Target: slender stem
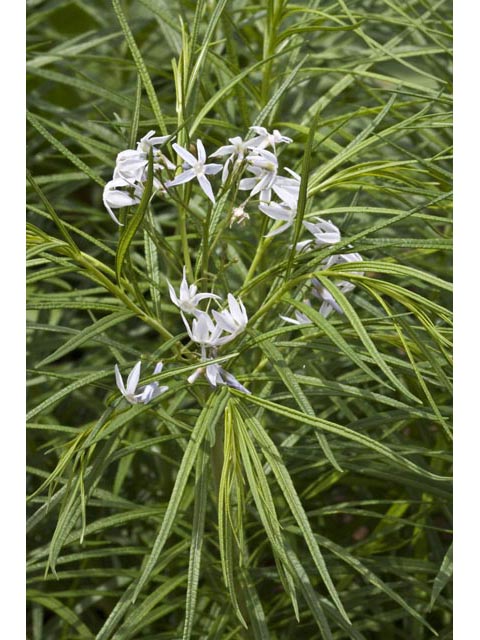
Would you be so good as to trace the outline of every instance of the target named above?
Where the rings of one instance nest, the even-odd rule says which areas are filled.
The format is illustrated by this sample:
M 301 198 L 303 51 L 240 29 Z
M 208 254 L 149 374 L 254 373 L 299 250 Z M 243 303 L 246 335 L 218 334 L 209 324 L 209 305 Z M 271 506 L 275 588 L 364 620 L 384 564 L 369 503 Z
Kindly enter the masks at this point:
M 209 232 L 210 222 L 212 211 L 212 204 L 208 208 L 204 223 L 203 224 L 203 237 L 202 241 L 203 245 L 201 258 L 201 265 L 202 275 L 204 276 L 208 273 L 209 251 Z M 198 264 L 197 266 L 197 273 L 198 271 Z
M 263 58 L 266 59 L 272 54 L 272 38 L 274 30 L 274 15 L 275 13 L 273 0 L 268 0 L 268 7 L 267 16 L 265 22 L 264 42 L 263 51 Z M 267 103 L 270 89 L 270 81 L 272 69 L 272 60 L 269 60 L 264 67 L 262 76 L 261 93 L 261 98 L 263 106 Z
M 180 207 L 179 212 L 179 227 L 184 264 L 186 268 L 187 274 L 189 279 L 193 281 L 193 273 L 189 249 L 188 243 L 185 211 L 183 207 Z
M 252 262 L 248 271 L 245 279 L 243 285 L 244 286 L 253 278 L 255 271 L 259 263 L 262 258 L 265 251 L 271 243 L 272 238 L 265 238 L 264 235 L 268 221 L 268 218 L 264 215 L 262 223 L 261 236 L 261 240 L 256 252 L 255 256 Z

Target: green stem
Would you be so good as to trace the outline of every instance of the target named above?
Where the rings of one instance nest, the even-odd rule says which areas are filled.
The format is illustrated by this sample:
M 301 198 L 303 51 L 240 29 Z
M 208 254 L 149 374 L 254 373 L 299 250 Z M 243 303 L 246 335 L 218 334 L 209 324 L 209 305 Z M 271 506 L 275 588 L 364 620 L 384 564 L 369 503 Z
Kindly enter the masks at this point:
M 253 260 L 248 271 L 245 279 L 243 284 L 243 288 L 253 277 L 256 269 L 258 265 L 262 258 L 265 251 L 269 246 L 271 242 L 272 238 L 265 238 L 264 235 L 268 221 L 268 217 L 263 216 L 261 232 L 261 240 Z
M 264 44 L 263 49 L 263 58 L 266 59 L 272 54 L 272 34 L 274 30 L 274 15 L 275 13 L 273 0 L 269 0 L 267 15 L 265 22 Z M 270 81 L 272 69 L 272 60 L 269 60 L 264 67 L 262 76 L 261 93 L 261 99 L 263 107 L 267 103 L 270 89 Z
M 188 278 L 191 282 L 193 279 L 193 273 L 189 249 L 188 243 L 185 211 L 183 207 L 180 207 L 179 212 L 179 228 L 181 240 L 181 244 L 183 256 L 184 265 L 185 265 Z

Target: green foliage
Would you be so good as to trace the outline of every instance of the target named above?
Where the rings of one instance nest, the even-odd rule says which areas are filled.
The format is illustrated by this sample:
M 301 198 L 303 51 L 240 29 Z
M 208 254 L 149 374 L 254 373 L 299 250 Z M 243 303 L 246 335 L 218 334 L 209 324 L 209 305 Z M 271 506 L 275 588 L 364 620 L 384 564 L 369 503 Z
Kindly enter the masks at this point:
M 451 6 L 444 0 L 375 0 L 323 2 L 142 0 L 40 0 L 28 13 L 28 376 L 28 636 L 35 640 L 292 638 L 414 640 L 451 637 L 451 193 Z M 187 147 L 201 137 L 209 153 L 237 134 L 244 137 L 252 123 L 279 130 L 294 141 L 278 149 L 281 163 L 302 174 L 297 222 L 284 234 L 267 238 L 267 217 L 254 212 L 244 226 L 230 224 L 236 195 L 227 185 L 208 206 L 196 182 L 183 185 L 169 198 L 153 197 L 153 159 L 150 153 L 147 186 L 140 203 L 119 212 L 124 226 L 115 225 L 102 204 L 102 188 L 111 178 L 116 156 L 153 128 Z M 241 296 L 249 315 L 248 329 L 214 360 L 231 370 L 252 395 L 224 386 L 211 388 L 204 377 L 189 385 L 186 378 L 198 368 L 198 354 L 168 294 L 167 278 L 177 289 L 183 266 L 204 291 Z M 127 405 L 115 387 L 114 363 L 124 372 L 143 361 L 142 383 L 169 384 L 169 391 L 145 405 Z M 302 220 L 330 219 L 343 231 L 340 243 L 301 253 L 294 250 L 303 233 Z M 313 277 L 332 294 L 343 312 L 326 317 L 304 302 Z M 342 251 L 360 251 L 365 261 L 323 268 L 325 259 Z M 297 309 L 311 322 L 297 327 L 282 321 Z M 356 286 L 347 296 L 338 285 L 345 279 Z M 164 371 L 148 375 L 161 359 Z

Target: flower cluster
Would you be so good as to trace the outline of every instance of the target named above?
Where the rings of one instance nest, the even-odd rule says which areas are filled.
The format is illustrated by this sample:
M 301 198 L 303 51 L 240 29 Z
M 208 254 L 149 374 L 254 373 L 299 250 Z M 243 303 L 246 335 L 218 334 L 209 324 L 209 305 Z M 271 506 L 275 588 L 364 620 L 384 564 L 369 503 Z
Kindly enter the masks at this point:
M 217 295 L 205 293 L 197 295 L 197 287 L 193 285 L 188 286 L 184 269 L 178 297 L 170 283 L 168 283 L 172 302 L 181 309 L 181 315 L 189 336 L 192 341 L 200 345 L 202 362 L 206 363 L 208 360 L 216 357 L 218 348 L 230 342 L 245 330 L 248 320 L 247 312 L 241 300 L 235 298 L 230 292 L 227 297 L 228 307 L 220 311 L 213 309 L 211 313 L 198 309 L 197 305 L 203 299 L 211 298 L 217 300 L 221 299 Z M 237 381 L 234 376 L 215 363 L 201 365 L 188 379 L 190 383 L 194 382 L 201 373 L 205 374 L 211 385 L 225 384 L 247 393 L 251 393 Z M 185 316 L 185 312 L 194 316 L 190 325 Z
M 148 155 L 151 150 L 153 154 L 153 165 L 156 175 L 164 169 L 175 170 L 175 165 L 157 148 L 168 140 L 169 136 L 155 137 L 155 131 L 151 130 L 138 142 L 136 150 L 128 149 L 121 152 L 117 155 L 115 168 L 112 180 L 105 185 L 103 195 L 103 203 L 114 222 L 122 226 L 112 210 L 133 205 L 139 203 L 143 194 L 145 182 L 147 178 Z M 154 191 L 163 190 L 162 182 L 155 176 L 154 181 Z
M 202 366 L 195 370 L 193 374 L 188 378 L 188 383 L 192 383 L 203 373 L 214 388 L 219 384 L 224 384 L 246 393 L 250 393 L 234 376 L 226 371 L 219 364 L 208 361 L 217 357 L 218 348 L 230 342 L 244 331 L 248 322 L 248 317 L 245 307 L 240 299 L 236 299 L 232 294 L 228 293 L 228 307 L 220 311 L 213 309 L 211 314 L 198 308 L 198 304 L 205 299 L 221 300 L 220 296 L 209 293 L 197 293 L 197 285 L 188 285 L 185 266 L 178 296 L 172 284 L 168 282 L 170 297 L 174 305 L 178 307 L 190 338 L 194 342 L 200 345 Z M 141 364 L 139 361 L 130 373 L 125 387 L 117 364 L 115 370 L 117 386 L 126 400 L 132 404 L 146 403 L 168 390 L 167 386 L 159 386 L 157 381 L 137 389 L 140 373 Z M 153 374 L 157 374 L 162 371 L 163 363 L 158 363 Z M 184 314 L 194 315 L 190 326 Z
M 114 213 L 114 209 L 138 204 L 144 192 L 150 153 L 153 161 L 153 192 L 166 198 L 175 197 L 174 188 L 191 181 L 196 182 L 211 204 L 215 205 L 218 195 L 214 188 L 216 179 L 219 189 L 246 194 L 242 202 L 233 204 L 229 219 L 230 225 L 251 219 L 246 210 L 253 201 L 260 212 L 275 222 L 265 238 L 273 238 L 291 227 L 297 215 L 301 176 L 286 166 L 283 170 L 286 175 L 282 175 L 277 154 L 280 145 L 288 144 L 293 141 L 276 129 L 272 132 L 260 126 L 251 126 L 246 139 L 236 136 L 208 156 L 203 142 L 199 139 L 188 149 L 175 142 L 171 136 L 155 136 L 155 131 L 149 131 L 138 143 L 136 149 L 127 149 L 118 154 L 112 180 L 105 185 L 103 196 L 104 205 L 115 223 L 121 224 Z M 201 364 L 187 380 L 191 384 L 202 374 L 212 386 L 227 385 L 245 393 L 250 393 L 235 377 L 215 362 L 219 349 L 233 340 L 245 330 L 248 320 L 247 313 L 242 301 L 229 293 L 223 307 L 221 296 L 211 292 L 199 293 L 197 285 L 187 283 L 186 267 L 178 290 L 167 280 L 170 299 L 178 309 L 191 341 L 199 345 Z M 302 222 L 310 237 L 297 243 L 295 249 L 298 254 L 341 242 L 340 230 L 330 221 L 318 217 Z M 169 388 L 154 382 L 137 389 L 141 365 L 139 361 L 130 373 L 125 387 L 117 365 L 115 371 L 117 386 L 129 403 L 147 403 Z M 311 297 L 304 301 L 311 306 L 313 298 L 320 301 L 319 313 L 326 317 L 333 311 L 343 312 L 331 292 L 315 277 L 311 283 Z M 323 261 L 321 268 L 326 269 L 338 264 L 363 261 L 359 253 L 334 254 Z M 310 323 L 307 316 L 296 310 L 294 318 L 280 316 L 287 322 L 299 325 Z M 355 285 L 343 279 L 336 285 L 344 294 L 352 291 Z M 176 155 L 177 164 L 165 155 L 167 141 Z M 161 373 L 163 363 L 157 363 L 154 373 Z M 202 301 L 208 301 L 206 310 L 199 308 Z M 219 159 L 221 162 L 209 162 L 208 158 Z
M 128 149 L 118 154 L 113 177 L 105 186 L 103 196 L 104 205 L 115 223 L 122 225 L 112 210 L 140 203 L 146 179 L 149 152 L 153 152 L 154 192 L 167 196 L 171 189 L 194 179 L 212 204 L 216 204 L 216 197 L 210 178 L 221 172 L 221 188 L 229 181 L 238 180 L 238 190 L 249 193 L 248 197 L 232 211 L 231 222 L 242 222 L 250 218 L 244 208 L 258 195 L 260 211 L 272 219 L 284 223 L 269 233 L 267 237 L 279 234 L 292 225 L 296 215 L 301 177 L 290 169 L 285 167 L 288 176 L 279 175 L 279 166 L 276 150 L 279 144 L 292 142 L 291 138 L 286 137 L 276 130 L 271 133 L 263 127 L 251 126 L 252 135 L 245 140 L 238 136 L 229 139 L 230 144 L 222 146 L 211 154 L 210 158 L 225 158 L 223 164 L 207 161 L 207 153 L 201 139 L 196 140 L 196 156 L 190 150 L 173 141 L 172 148 L 183 163 L 181 172 L 172 178 L 176 165 L 160 149 L 170 136 L 155 137 L 155 131 L 150 131 L 138 142 L 136 150 Z M 245 170 L 249 173 L 250 177 L 242 177 Z M 273 200 L 273 194 L 278 198 L 278 203 Z
M 317 217 L 314 223 L 303 221 L 304 226 L 314 237 L 296 244 L 296 251 L 301 252 L 336 244 L 341 240 L 340 230 L 331 221 L 327 221 Z M 333 311 L 343 314 L 342 310 L 329 290 L 323 286 L 317 278 L 313 278 L 311 282 L 311 294 L 321 302 L 318 312 L 326 318 Z M 360 253 L 332 254 L 322 262 L 322 270 L 344 263 L 362 262 Z M 311 323 L 310 319 L 304 314 L 296 310 L 294 318 L 280 316 L 287 322 L 298 325 Z M 341 280 L 336 283 L 337 288 L 344 294 L 352 291 L 356 286 L 349 281 Z M 311 307 L 312 301 L 308 298 L 303 301 Z M 362 276 L 364 272 L 353 272 Z

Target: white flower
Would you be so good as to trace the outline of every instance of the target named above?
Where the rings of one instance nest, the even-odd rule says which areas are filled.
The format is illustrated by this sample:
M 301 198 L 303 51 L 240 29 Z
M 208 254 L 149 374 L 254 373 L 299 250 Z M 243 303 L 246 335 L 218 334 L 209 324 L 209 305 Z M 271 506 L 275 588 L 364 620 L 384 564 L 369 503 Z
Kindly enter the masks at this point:
M 183 314 L 181 314 L 189 336 L 191 340 L 201 345 L 202 347 L 202 357 L 204 357 L 205 347 L 213 348 L 221 344 L 220 337 L 222 333 L 222 328 L 217 324 L 216 326 L 215 324 L 207 313 L 202 311 L 197 311 L 195 318 L 192 321 L 192 326 L 189 325 Z
M 150 130 L 137 144 L 137 151 L 148 153 L 151 147 L 162 144 L 167 141 L 170 136 L 154 136 L 155 132 L 154 130 Z
M 214 205 L 215 203 L 215 198 L 213 194 L 212 188 L 206 176 L 215 174 L 222 170 L 222 165 L 214 163 L 209 164 L 205 164 L 206 160 L 206 153 L 202 141 L 198 138 L 197 143 L 198 160 L 186 149 L 175 143 L 172 146 L 177 153 L 185 162 L 188 168 L 183 172 L 172 180 L 165 184 L 166 188 L 188 182 L 196 177 L 201 188 Z
M 331 292 L 323 286 L 321 284 L 317 279 L 312 279 L 312 283 L 313 287 L 312 292 L 314 296 L 322 301 L 322 303 L 319 309 L 319 313 L 326 318 L 334 310 L 343 315 L 343 311 L 336 301 Z M 342 281 L 336 284 L 346 294 L 350 289 L 342 287 Z M 354 286 L 344 280 L 344 285 L 351 285 L 352 290 Z
M 217 326 L 230 335 L 219 338 L 218 344 L 224 344 L 232 340 L 238 335 L 245 330 L 248 320 L 247 313 L 245 307 L 240 299 L 237 300 L 230 292 L 227 297 L 228 301 L 228 308 L 220 312 L 213 310 L 212 313 L 217 322 Z
M 113 176 L 114 179 L 121 178 L 132 182 L 144 179 L 145 170 L 148 164 L 148 157 L 144 157 L 148 154 L 140 153 L 132 149 L 128 149 L 121 152 L 117 155 L 115 168 Z
M 272 186 L 272 188 L 275 193 L 281 200 L 289 203 L 298 202 L 301 179 L 301 176 L 285 166 L 285 170 L 293 177 L 290 178 L 282 176 L 277 176 Z
M 242 179 L 239 184 L 239 190 L 250 190 L 250 198 L 260 192 L 260 200 L 264 202 L 269 203 L 271 199 L 271 189 L 277 178 L 278 164 L 276 156 L 272 153 L 263 149 L 259 149 L 256 153 L 250 154 L 246 157 L 249 164 L 246 169 L 256 177 Z
M 219 299 L 219 296 L 214 294 L 204 293 L 197 294 L 198 287 L 193 284 L 189 286 L 186 279 L 186 268 L 184 265 L 183 270 L 183 277 L 179 291 L 179 296 L 178 298 L 173 287 L 167 280 L 167 282 L 169 289 L 170 297 L 173 303 L 183 311 L 188 314 L 192 314 L 196 313 L 198 304 L 201 300 L 210 298 Z
M 322 300 L 322 304 L 319 311 L 325 318 L 334 310 L 343 315 L 343 311 L 336 301 L 331 292 L 322 285 L 317 278 L 312 279 L 313 293 L 317 298 Z M 343 263 L 362 262 L 361 254 L 355 253 L 349 254 L 340 254 L 330 256 L 323 264 L 323 269 L 327 269 L 332 266 Z M 354 290 L 355 286 L 353 283 L 345 280 L 341 280 L 336 283 L 337 288 L 344 294 L 348 293 Z M 363 272 L 355 271 L 354 274 L 363 275 Z
M 284 316 L 281 315 L 280 317 L 287 322 L 296 325 L 310 324 L 311 320 L 304 314 L 297 310 L 295 310 L 295 319 Z
M 219 365 L 214 363 L 199 368 L 187 379 L 190 384 L 194 382 L 200 375 L 204 374 L 212 386 L 215 387 L 219 384 L 227 385 L 240 391 L 247 394 L 252 393 L 244 387 L 235 377 L 224 369 Z
M 251 142 L 251 146 L 262 149 L 270 145 L 275 151 L 275 145 L 282 142 L 289 143 L 293 142 L 291 138 L 284 136 L 276 129 L 271 134 L 267 129 L 263 127 L 257 126 L 253 126 L 249 128 L 254 131 L 258 135 Z
M 272 219 L 286 222 L 278 228 L 268 233 L 265 237 L 272 237 L 283 232 L 293 224 L 297 213 L 297 209 L 296 205 L 292 208 L 289 204 L 284 202 L 280 204 L 272 202 L 268 205 L 261 203 L 259 206 L 260 210 Z
M 144 386 L 139 388 L 137 393 L 137 386 L 139 381 L 141 366 L 140 360 L 134 367 L 128 376 L 126 387 L 125 386 L 117 364 L 115 366 L 115 374 L 117 387 L 129 403 L 134 404 L 142 403 L 146 404 L 154 398 L 168 390 L 169 386 L 159 386 L 158 382 L 153 382 Z M 163 366 L 163 362 L 158 362 L 154 370 L 154 375 L 161 373 Z
M 113 209 L 134 205 L 139 203 L 143 194 L 144 189 L 142 183 L 136 183 L 132 184 L 123 178 L 118 177 L 106 183 L 103 193 L 103 203 L 109 214 L 116 224 L 123 226 L 113 212 Z
M 228 177 L 230 165 L 238 166 L 244 159 L 249 150 L 254 139 L 249 139 L 244 141 L 241 137 L 237 136 L 233 138 L 229 138 L 230 145 L 221 146 L 218 150 L 208 156 L 211 157 L 222 157 L 228 154 L 228 157 L 224 165 L 222 173 L 222 185 Z
M 317 278 L 312 278 L 312 294 L 322 302 L 318 312 L 326 318 L 327 318 L 333 310 L 343 315 L 343 310 L 336 301 L 332 293 L 325 287 L 321 283 Z M 357 252 L 350 254 L 340 254 L 331 256 L 323 262 L 322 269 L 326 269 L 337 264 L 356 262 L 362 262 L 362 257 Z M 283 316 L 279 316 L 287 322 L 297 325 L 309 324 L 311 321 L 306 315 L 296 310 L 295 313 L 295 319 Z M 348 293 L 355 288 L 354 284 L 346 280 L 342 280 L 336 283 L 337 288 L 344 294 Z M 310 306 L 312 306 L 309 300 L 303 301 Z M 361 275 L 363 273 L 355 271 L 354 273 Z
M 359 253 L 350 253 L 346 254 L 336 254 L 329 257 L 324 261 L 324 268 L 329 268 L 336 265 L 340 264 L 349 263 L 362 262 L 363 258 Z M 356 274 L 363 275 L 363 272 L 355 272 Z
M 316 247 L 321 247 L 326 245 L 335 244 L 341 240 L 341 233 L 337 226 L 331 222 L 318 217 L 315 218 L 315 224 L 304 220 L 303 224 L 308 231 L 315 237 L 311 239 L 298 243 L 295 250 L 300 251 L 314 243 Z
M 151 148 L 153 151 L 154 171 L 158 171 L 166 167 L 172 170 L 175 169 L 175 165 L 160 152 L 154 145 L 163 144 L 170 136 L 160 136 L 154 137 L 155 131 L 151 130 L 138 142 L 136 150 L 128 149 L 121 152 L 117 155 L 115 168 L 113 178 L 123 178 L 129 181 L 145 181 L 148 164 L 148 154 Z

